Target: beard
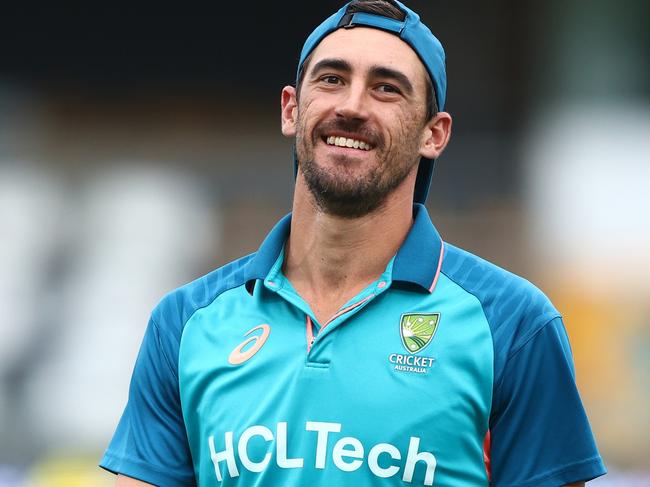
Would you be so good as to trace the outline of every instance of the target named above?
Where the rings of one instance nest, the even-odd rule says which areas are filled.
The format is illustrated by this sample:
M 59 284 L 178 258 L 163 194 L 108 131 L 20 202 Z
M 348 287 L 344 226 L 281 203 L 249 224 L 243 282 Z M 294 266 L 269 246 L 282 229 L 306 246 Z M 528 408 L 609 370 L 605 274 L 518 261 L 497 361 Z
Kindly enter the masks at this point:
M 404 128 L 397 138 L 398 145 L 393 147 L 387 146 L 383 137 L 367 125 L 364 121 L 340 118 L 318 124 L 314 129 L 310 141 L 306 135 L 304 122 L 299 117 L 299 124 L 296 136 L 296 147 L 298 163 L 314 201 L 322 212 L 335 216 L 348 219 L 359 218 L 375 211 L 382 207 L 390 194 L 403 182 L 419 161 L 418 148 L 418 131 L 415 123 Z M 315 161 L 314 148 L 321 138 L 334 130 L 342 131 L 360 135 L 372 145 L 376 160 L 376 165 L 360 175 L 353 172 L 354 158 L 342 155 L 334 156 L 335 165 L 333 169 L 321 166 Z

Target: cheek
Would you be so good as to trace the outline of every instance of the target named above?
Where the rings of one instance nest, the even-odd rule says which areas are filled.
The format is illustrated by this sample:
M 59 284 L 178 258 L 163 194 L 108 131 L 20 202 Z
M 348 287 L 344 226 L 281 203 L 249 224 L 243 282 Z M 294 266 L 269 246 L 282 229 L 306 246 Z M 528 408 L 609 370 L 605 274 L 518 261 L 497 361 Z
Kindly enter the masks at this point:
M 391 129 L 387 131 L 387 134 L 390 139 L 389 141 L 389 145 L 397 145 L 404 144 L 405 142 L 413 137 L 417 122 L 414 118 L 414 114 L 410 111 L 403 109 L 399 109 L 390 114 L 388 119 Z
M 419 113 L 414 112 L 412 109 L 400 109 L 393 113 L 393 118 L 390 124 L 392 128 L 386 132 L 387 137 L 386 142 L 386 147 L 392 151 L 399 151 L 400 154 L 406 155 L 412 152 L 417 152 L 423 140 L 422 125 L 423 116 Z
M 419 141 L 422 135 L 422 130 L 424 126 L 424 113 L 420 110 L 420 106 L 417 111 L 412 110 L 403 110 L 401 118 L 401 129 L 409 139 L 415 139 Z
M 311 109 L 312 103 L 311 101 L 303 101 L 297 105 L 297 122 L 300 128 L 300 129 L 304 130 L 305 126 L 309 123 L 312 111 Z
M 298 119 L 297 132 L 304 138 L 311 138 L 315 128 L 317 126 L 327 118 L 326 114 L 328 113 L 326 104 L 321 100 L 313 98 L 301 102 L 298 107 Z

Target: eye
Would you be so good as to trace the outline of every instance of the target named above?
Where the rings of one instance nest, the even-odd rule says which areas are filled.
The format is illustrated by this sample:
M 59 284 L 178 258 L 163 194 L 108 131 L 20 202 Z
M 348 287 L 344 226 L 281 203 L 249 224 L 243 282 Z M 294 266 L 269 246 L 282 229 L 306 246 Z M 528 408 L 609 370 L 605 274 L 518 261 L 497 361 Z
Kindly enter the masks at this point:
M 397 94 L 401 93 L 401 91 L 396 86 L 389 84 L 382 84 L 377 87 L 379 91 L 384 93 Z
M 320 78 L 320 80 L 327 84 L 331 84 L 335 85 L 341 83 L 341 79 L 337 76 L 333 75 L 326 75 Z

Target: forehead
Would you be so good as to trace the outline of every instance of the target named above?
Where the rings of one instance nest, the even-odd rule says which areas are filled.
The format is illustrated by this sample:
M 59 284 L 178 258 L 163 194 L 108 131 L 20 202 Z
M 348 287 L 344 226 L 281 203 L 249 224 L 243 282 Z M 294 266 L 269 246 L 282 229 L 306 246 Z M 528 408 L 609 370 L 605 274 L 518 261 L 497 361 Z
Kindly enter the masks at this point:
M 415 51 L 405 42 L 395 35 L 378 29 L 365 27 L 356 27 L 349 29 L 341 28 L 333 32 L 324 38 L 313 51 L 310 63 L 310 68 L 321 59 L 330 58 L 339 58 L 347 60 L 355 69 L 362 70 L 371 66 L 383 66 L 398 70 L 407 75 L 416 86 L 420 83 L 424 84 L 426 70 Z

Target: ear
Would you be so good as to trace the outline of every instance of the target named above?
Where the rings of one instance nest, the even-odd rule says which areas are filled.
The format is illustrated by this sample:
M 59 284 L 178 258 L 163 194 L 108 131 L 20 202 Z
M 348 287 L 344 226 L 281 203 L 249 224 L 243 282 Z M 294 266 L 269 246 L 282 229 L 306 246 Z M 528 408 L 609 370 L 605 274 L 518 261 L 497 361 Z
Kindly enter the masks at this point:
M 450 115 L 446 112 L 439 112 L 425 125 L 422 139 L 420 147 L 420 155 L 429 159 L 436 159 L 444 150 L 447 145 L 451 135 L 452 119 Z
M 294 137 L 296 133 L 297 109 L 296 89 L 292 86 L 285 86 L 282 91 L 281 98 L 281 122 L 282 134 L 286 137 Z

